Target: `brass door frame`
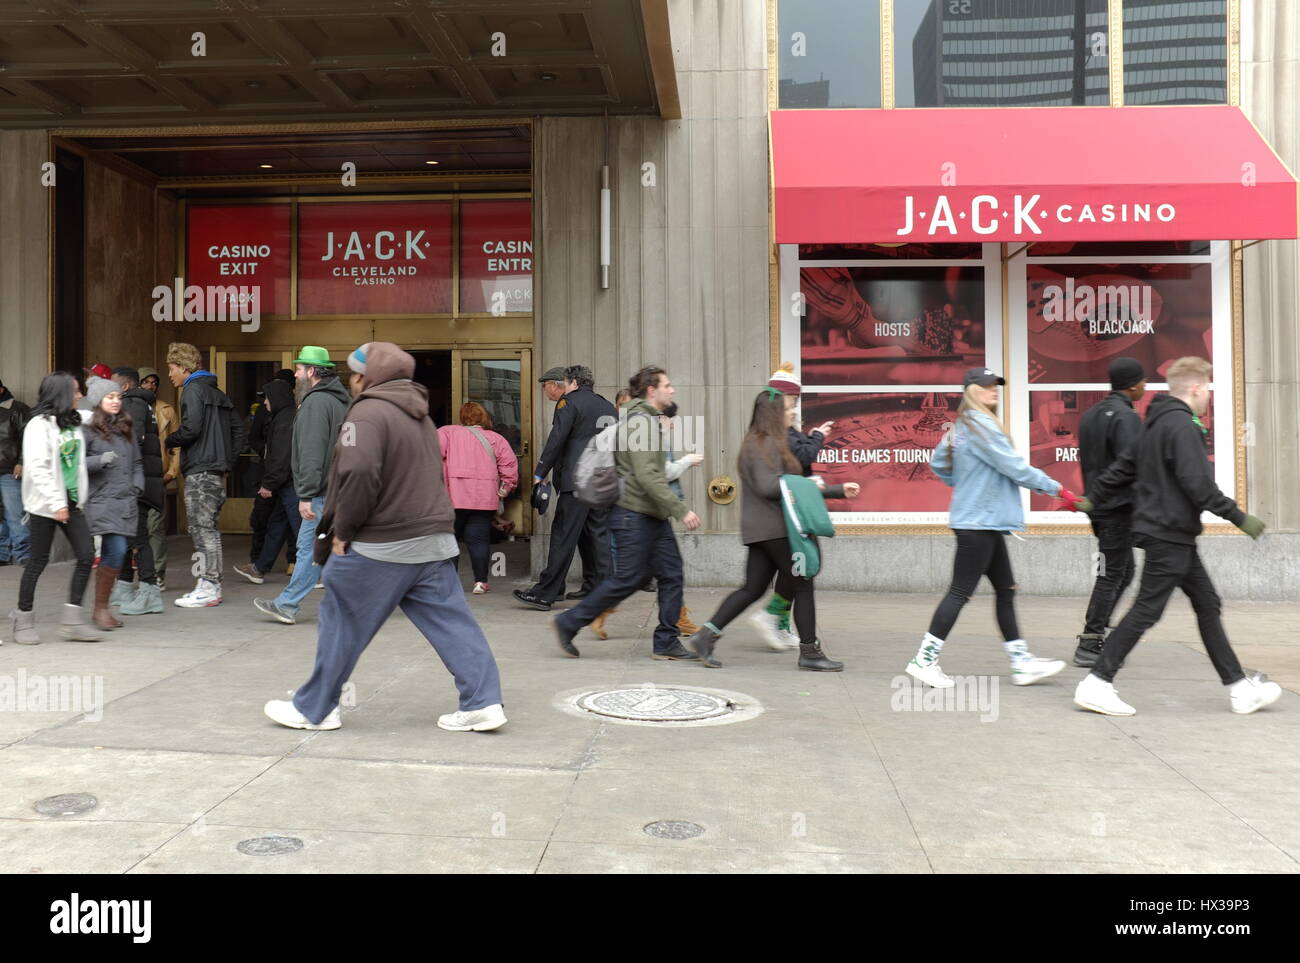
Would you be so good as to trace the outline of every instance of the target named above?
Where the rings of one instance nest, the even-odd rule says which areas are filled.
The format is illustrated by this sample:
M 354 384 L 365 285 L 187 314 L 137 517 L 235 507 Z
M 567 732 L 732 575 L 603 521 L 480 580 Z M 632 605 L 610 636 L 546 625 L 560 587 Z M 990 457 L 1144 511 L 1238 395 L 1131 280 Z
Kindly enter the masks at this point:
M 520 365 L 520 419 L 521 451 L 519 455 L 520 485 L 507 503 L 518 500 L 523 504 L 515 530 L 516 535 L 532 535 L 533 515 L 530 504 L 532 471 L 535 463 L 535 455 L 533 445 L 532 346 L 509 345 L 500 347 L 485 347 L 463 348 L 456 345 L 449 345 L 452 355 L 452 389 L 453 407 L 457 408 L 466 401 L 463 368 L 464 361 L 474 360 L 501 360 L 518 361 Z

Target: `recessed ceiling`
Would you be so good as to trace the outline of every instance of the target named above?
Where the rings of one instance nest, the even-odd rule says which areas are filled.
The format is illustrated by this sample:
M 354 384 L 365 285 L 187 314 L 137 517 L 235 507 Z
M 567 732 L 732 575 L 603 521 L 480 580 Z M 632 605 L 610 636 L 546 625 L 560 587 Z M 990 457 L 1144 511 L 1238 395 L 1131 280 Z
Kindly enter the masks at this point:
M 0 127 L 54 127 L 327 121 L 445 116 L 519 116 L 541 113 L 656 113 L 660 96 L 676 97 L 664 0 L 180 0 L 0 0 Z

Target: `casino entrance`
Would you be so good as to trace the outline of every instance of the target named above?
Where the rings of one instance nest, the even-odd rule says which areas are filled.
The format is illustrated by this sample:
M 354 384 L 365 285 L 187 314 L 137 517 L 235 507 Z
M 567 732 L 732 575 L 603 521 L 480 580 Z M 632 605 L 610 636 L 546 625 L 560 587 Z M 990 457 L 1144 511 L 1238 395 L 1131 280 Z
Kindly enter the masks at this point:
M 431 415 L 437 425 L 455 423 L 465 401 L 482 403 L 519 458 L 521 478 L 530 479 L 533 462 L 533 302 L 532 132 L 529 120 L 381 126 L 366 123 L 271 129 L 96 132 L 54 138 L 60 185 L 55 202 L 55 366 L 76 370 L 83 359 L 164 369 L 166 347 L 172 340 L 193 343 L 249 425 L 261 401 L 260 389 L 306 345 L 322 346 L 340 368 L 355 346 L 377 340 L 397 343 L 417 357 L 416 379 L 429 390 Z M 229 533 L 245 532 L 262 471 L 260 453 L 247 449 L 230 475 L 220 528 Z M 141 257 L 111 264 L 96 261 L 94 239 L 108 232 L 131 235 Z M 499 524 L 528 535 L 527 486 L 506 501 Z M 176 492 L 177 531 L 186 527 L 180 491 Z M 159 395 L 174 402 L 166 383 Z

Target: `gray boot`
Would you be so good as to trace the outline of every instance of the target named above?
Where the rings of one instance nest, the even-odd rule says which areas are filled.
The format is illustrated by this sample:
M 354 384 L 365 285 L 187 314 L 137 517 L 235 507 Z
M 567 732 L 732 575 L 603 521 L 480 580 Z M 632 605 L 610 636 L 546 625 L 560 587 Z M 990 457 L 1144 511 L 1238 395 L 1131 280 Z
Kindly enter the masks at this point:
M 71 641 L 94 642 L 103 641 L 105 636 L 86 620 L 82 605 L 64 604 L 60 631 L 64 638 Z
M 161 593 L 158 586 L 145 583 L 140 583 L 139 589 L 133 597 L 121 605 L 119 610 L 121 615 L 130 616 L 149 614 L 156 614 L 164 612 Z
M 24 612 L 15 608 L 9 614 L 14 640 L 17 644 L 32 645 L 39 644 L 41 640 L 35 628 L 35 620 L 34 611 Z
M 126 582 L 119 579 L 116 581 L 109 599 L 109 607 L 120 607 L 134 598 L 137 593 L 137 585 L 133 582 Z

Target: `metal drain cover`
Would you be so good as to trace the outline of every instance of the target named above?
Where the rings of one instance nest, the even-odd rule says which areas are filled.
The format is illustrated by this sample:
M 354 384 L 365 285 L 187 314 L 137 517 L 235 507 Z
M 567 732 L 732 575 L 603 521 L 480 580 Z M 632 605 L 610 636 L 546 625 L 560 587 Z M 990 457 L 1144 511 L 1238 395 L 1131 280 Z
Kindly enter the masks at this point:
M 643 829 L 646 834 L 657 838 L 678 840 L 698 837 L 705 832 L 704 827 L 692 822 L 677 820 L 662 820 L 647 824 Z
M 579 707 L 590 712 L 614 718 L 653 722 L 677 722 L 711 719 L 730 714 L 735 705 L 728 700 L 712 694 L 676 688 L 639 687 L 598 691 L 582 696 L 577 703 Z
M 35 811 L 43 815 L 62 816 L 78 815 L 94 809 L 98 803 L 97 797 L 87 793 L 67 793 L 44 798 L 36 802 L 34 806 Z
M 300 851 L 304 845 L 300 838 L 283 836 L 269 836 L 247 839 L 239 842 L 236 847 L 239 852 L 246 855 L 282 855 Z

